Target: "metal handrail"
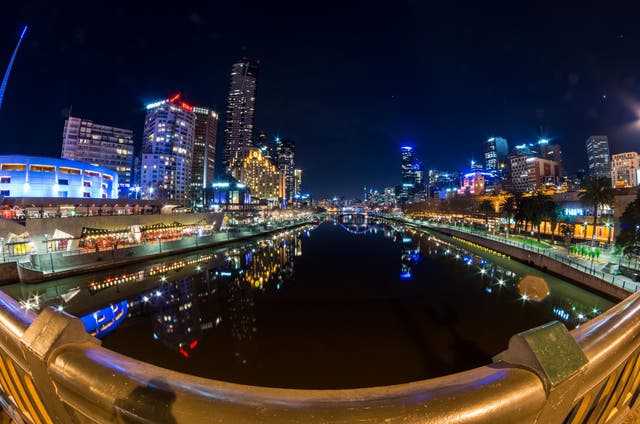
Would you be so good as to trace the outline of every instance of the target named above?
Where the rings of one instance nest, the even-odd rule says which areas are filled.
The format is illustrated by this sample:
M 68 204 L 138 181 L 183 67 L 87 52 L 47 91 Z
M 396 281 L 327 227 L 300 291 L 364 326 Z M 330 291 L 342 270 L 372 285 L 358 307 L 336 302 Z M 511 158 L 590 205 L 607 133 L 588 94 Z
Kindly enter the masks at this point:
M 443 423 L 528 423 L 601 421 L 611 417 L 618 419 L 636 407 L 640 374 L 640 293 L 636 293 L 604 313 L 571 332 L 573 338 L 588 360 L 581 369 L 550 389 L 534 367 L 499 362 L 452 375 L 412 383 L 381 387 L 337 390 L 302 390 L 259 387 L 228 383 L 196 377 L 160 368 L 105 349 L 83 331 L 77 318 L 47 308 L 37 317 L 0 291 L 0 383 L 4 402 L 23 422 L 47 422 L 43 415 L 48 413 L 50 422 L 190 422 L 339 423 L 364 422 Z M 34 390 L 18 391 L 18 383 L 23 382 L 26 389 L 31 378 L 37 383 Z M 4 374 L 5 365 L 15 368 L 16 372 Z M 558 407 L 558 397 L 563 398 L 565 407 Z M 52 339 L 48 349 L 42 338 Z M 38 372 L 40 366 L 47 372 Z

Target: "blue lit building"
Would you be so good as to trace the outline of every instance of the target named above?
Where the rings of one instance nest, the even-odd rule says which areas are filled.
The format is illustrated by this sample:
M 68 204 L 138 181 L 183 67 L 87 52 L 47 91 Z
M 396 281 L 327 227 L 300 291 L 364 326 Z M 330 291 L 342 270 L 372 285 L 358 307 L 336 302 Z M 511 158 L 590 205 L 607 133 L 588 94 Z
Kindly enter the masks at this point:
M 117 171 L 83 162 L 72 160 L 21 155 L 2 155 L 0 159 L 0 197 L 32 197 L 118 199 L 118 175 Z
M 219 209 L 226 210 L 245 210 L 252 209 L 252 204 L 251 191 L 246 185 L 227 175 L 225 178 L 217 179 L 208 187 L 203 190 L 203 207 L 207 210 L 215 210 Z
M 425 190 L 424 181 L 424 168 L 420 160 L 415 157 L 412 146 L 402 146 L 401 151 L 402 183 L 400 196 L 403 201 L 413 201 L 415 196 L 422 193 L 423 194 Z
M 501 173 L 507 165 L 509 152 L 507 140 L 501 137 L 490 137 L 483 144 L 483 151 L 484 155 L 485 169 L 489 171 L 499 172 Z

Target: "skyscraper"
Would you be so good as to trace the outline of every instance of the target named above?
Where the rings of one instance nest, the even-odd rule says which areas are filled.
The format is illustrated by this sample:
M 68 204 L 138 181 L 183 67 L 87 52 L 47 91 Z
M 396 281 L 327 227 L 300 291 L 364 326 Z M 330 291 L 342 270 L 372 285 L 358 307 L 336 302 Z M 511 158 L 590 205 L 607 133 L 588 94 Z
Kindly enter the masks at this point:
M 302 193 L 302 169 L 296 168 L 294 171 L 295 180 L 294 191 L 294 198 L 299 199 Z
M 611 178 L 611 171 L 609 149 L 608 139 L 607 136 L 601 135 L 597 135 L 591 136 L 586 140 L 586 146 L 588 158 L 588 169 L 589 175 L 593 176 Z
M 414 195 L 424 192 L 424 168 L 420 160 L 416 158 L 413 152 L 413 147 L 409 146 L 403 146 L 401 150 L 402 187 L 401 192 L 403 200 L 413 200 Z
M 132 131 L 128 130 L 94 123 L 93 121 L 69 116 L 65 122 L 64 128 L 61 158 L 81 161 L 90 163 L 117 171 L 119 184 L 119 197 L 126 197 L 133 182 L 134 141 Z
M 485 169 L 488 171 L 495 171 L 495 172 L 503 170 L 506 166 L 509 152 L 507 140 L 501 137 L 489 137 L 483 144 L 484 157 Z
M 232 65 L 231 78 L 228 96 L 226 115 L 225 118 L 223 164 L 228 169 L 234 157 L 242 148 L 246 148 L 252 146 L 255 116 L 256 84 L 259 67 L 259 62 L 244 60 Z
M 201 189 L 208 187 L 214 179 L 216 137 L 218 121 L 218 114 L 214 111 L 208 108 L 194 106 L 193 111 L 196 117 L 195 122 L 193 150 L 190 185 L 192 197 L 202 193 Z
M 180 95 L 178 94 L 170 98 L 146 105 L 147 113 L 144 129 L 141 159 L 141 188 L 149 197 L 161 199 L 166 202 L 181 205 L 188 205 L 188 190 L 191 174 L 196 115 L 190 105 L 180 100 Z
M 282 138 L 276 137 L 276 165 L 279 171 L 284 174 L 285 182 L 285 196 L 288 201 L 292 200 L 295 193 L 295 143 L 293 140 L 286 138 Z
M 541 139 L 538 141 L 539 153 L 540 158 L 553 161 L 559 165 L 560 175 L 562 177 L 564 173 L 563 164 L 563 158 L 562 149 L 559 144 L 549 144 L 549 141 L 546 139 Z

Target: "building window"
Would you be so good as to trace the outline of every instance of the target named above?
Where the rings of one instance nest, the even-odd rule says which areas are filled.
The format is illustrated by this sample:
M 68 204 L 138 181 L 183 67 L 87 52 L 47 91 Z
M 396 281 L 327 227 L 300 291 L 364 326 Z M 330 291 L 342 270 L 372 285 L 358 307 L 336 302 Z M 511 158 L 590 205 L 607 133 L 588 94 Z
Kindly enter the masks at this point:
M 0 190 L 0 196 L 4 196 L 6 197 L 10 196 L 10 190 Z
M 84 187 L 90 187 L 92 186 L 91 181 L 84 181 L 83 183 Z
M 81 170 L 76 168 L 60 167 L 59 170 L 59 172 L 64 174 L 81 175 Z
M 59 179 L 58 182 L 59 185 L 69 185 L 69 180 L 67 179 Z
M 67 198 L 68 196 L 68 191 L 59 191 L 58 193 L 58 197 Z
M 31 172 L 55 172 L 55 166 L 43 165 L 39 165 L 33 164 L 29 166 Z
M 9 183 L 11 182 L 11 178 L 9 177 L 0 177 L 0 183 L 7 184 L 5 183 Z
M 83 197 L 88 198 L 90 198 L 91 197 L 91 193 L 89 192 L 84 192 L 83 195 Z
M 26 165 L 24 164 L 2 164 L 0 168 L 1 168 L 2 171 L 25 171 L 26 169 Z

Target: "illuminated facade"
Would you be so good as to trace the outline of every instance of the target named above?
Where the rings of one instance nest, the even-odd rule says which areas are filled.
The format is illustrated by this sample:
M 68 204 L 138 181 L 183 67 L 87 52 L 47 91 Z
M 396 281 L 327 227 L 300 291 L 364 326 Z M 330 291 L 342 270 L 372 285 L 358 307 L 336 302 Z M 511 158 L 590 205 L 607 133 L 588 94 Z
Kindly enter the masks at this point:
M 119 179 L 119 191 L 121 197 L 126 197 L 132 184 L 133 172 L 134 148 L 133 131 L 94 123 L 93 121 L 69 116 L 65 122 L 61 158 L 75 160 L 94 164 L 117 171 Z
M 196 106 L 193 110 L 196 116 L 194 134 L 193 152 L 190 184 L 191 198 L 193 199 L 202 193 L 202 189 L 208 187 L 214 179 L 214 171 L 217 125 L 218 127 L 218 116 L 216 112 L 210 109 Z
M 82 162 L 72 160 L 37 157 L 21 155 L 0 156 L 0 197 L 46 197 L 79 198 L 114 199 L 118 197 L 118 173 L 114 170 Z
M 487 177 L 491 174 L 479 171 L 475 171 L 464 175 L 462 179 L 462 182 L 460 190 L 460 194 L 480 195 L 485 193 L 485 187 L 486 181 L 485 177 Z
M 246 148 L 239 152 L 231 163 L 231 167 L 232 176 L 240 182 L 247 185 L 251 191 L 252 197 L 262 200 L 276 201 L 283 198 L 285 194 L 285 182 L 284 175 L 267 159 L 263 156 L 261 151 L 258 148 L 253 147 Z
M 612 184 L 614 188 L 630 188 L 640 185 L 640 155 L 635 152 L 628 152 L 624 153 L 618 154 L 611 156 L 611 167 L 612 165 L 611 176 Z
M 302 173 L 303 173 L 302 169 L 296 168 L 294 171 L 294 198 L 299 199 L 302 194 Z
M 483 144 L 485 169 L 489 171 L 502 171 L 506 166 L 509 152 L 507 140 L 501 137 L 490 137 Z
M 586 145 L 588 160 L 588 167 L 589 175 L 593 176 L 611 178 L 611 169 L 609 149 L 608 139 L 607 136 L 590 136 L 586 141 Z
M 560 176 L 564 176 L 563 165 L 563 155 L 561 146 L 558 144 L 549 144 L 548 140 L 544 139 L 540 139 L 538 143 L 540 152 L 539 154 L 540 158 L 550 160 L 555 162 L 558 164 L 560 172 Z
M 226 114 L 225 118 L 223 163 L 228 170 L 236 155 L 244 148 L 252 146 L 255 116 L 256 85 L 259 67 L 258 62 L 246 61 L 234 63 L 232 67 Z
M 149 193 L 149 197 L 161 200 L 165 202 L 181 205 L 188 205 L 189 184 L 191 177 L 196 115 L 192 106 L 180 100 L 180 94 L 168 99 L 148 104 L 143 137 L 141 160 L 141 172 L 140 181 L 143 192 Z
M 285 138 L 281 139 L 276 137 L 276 164 L 279 171 L 283 173 L 285 180 L 285 195 L 287 200 L 291 201 L 295 194 L 295 143 L 293 140 Z
M 402 175 L 401 198 L 404 201 L 409 201 L 413 200 L 414 195 L 424 192 L 424 168 L 420 160 L 416 158 L 413 152 L 413 147 L 409 146 L 403 146 L 401 149 L 401 167 Z
M 553 161 L 529 156 L 511 156 L 511 181 L 513 190 L 517 192 L 535 192 L 543 188 L 547 185 L 558 185 L 561 181 L 559 164 Z

